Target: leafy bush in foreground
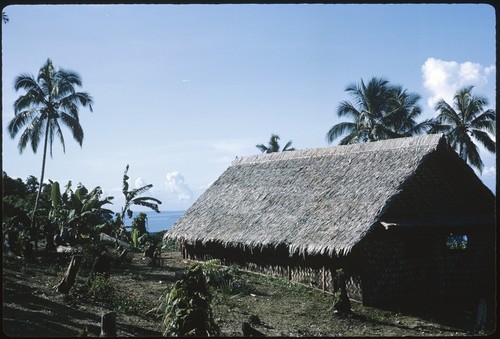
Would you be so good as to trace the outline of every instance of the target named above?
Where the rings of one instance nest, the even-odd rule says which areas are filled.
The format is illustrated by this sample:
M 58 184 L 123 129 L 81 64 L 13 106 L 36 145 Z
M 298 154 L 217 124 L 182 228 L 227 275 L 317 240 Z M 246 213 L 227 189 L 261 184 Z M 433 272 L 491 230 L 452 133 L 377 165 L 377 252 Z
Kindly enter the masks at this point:
M 165 304 L 165 312 L 164 323 L 165 329 L 163 333 L 164 336 L 216 336 L 220 333 L 220 329 L 214 321 L 211 308 L 211 303 L 212 297 L 207 286 L 207 282 L 202 267 L 198 264 L 194 264 L 189 266 L 181 279 L 177 281 L 166 297 Z

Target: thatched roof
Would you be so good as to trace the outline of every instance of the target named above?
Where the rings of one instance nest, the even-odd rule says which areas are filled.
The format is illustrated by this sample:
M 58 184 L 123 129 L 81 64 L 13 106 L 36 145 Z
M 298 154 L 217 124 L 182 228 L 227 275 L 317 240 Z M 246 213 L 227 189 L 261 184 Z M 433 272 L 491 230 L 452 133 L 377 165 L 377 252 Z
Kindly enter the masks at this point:
M 370 230 L 379 220 L 392 198 L 398 194 L 404 185 L 428 155 L 445 146 L 445 139 L 440 135 L 425 135 L 420 137 L 395 139 L 369 143 L 266 154 L 237 158 L 219 178 L 192 206 L 167 233 L 168 238 L 181 238 L 188 242 L 215 242 L 228 246 L 243 246 L 253 248 L 283 245 L 288 246 L 290 253 L 327 254 L 347 254 Z

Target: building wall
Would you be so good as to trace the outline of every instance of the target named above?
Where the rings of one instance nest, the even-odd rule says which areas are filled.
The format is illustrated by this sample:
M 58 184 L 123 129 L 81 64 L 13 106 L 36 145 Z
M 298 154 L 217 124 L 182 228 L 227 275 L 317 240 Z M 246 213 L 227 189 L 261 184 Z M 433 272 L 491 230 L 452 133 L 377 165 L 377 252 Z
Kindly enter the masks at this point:
M 467 245 L 465 249 L 450 249 L 447 244 L 449 232 L 434 232 L 427 234 L 418 233 L 419 235 L 402 230 L 393 232 L 386 237 L 378 236 L 364 244 L 365 260 L 362 284 L 362 296 L 364 304 L 375 306 L 408 306 L 412 304 L 425 305 L 440 303 L 445 304 L 452 303 L 458 305 L 474 304 L 481 298 L 491 298 L 494 284 L 494 255 L 491 237 L 474 231 L 467 233 Z
M 190 259 L 199 260 L 220 259 L 222 264 L 228 266 L 235 264 L 246 270 L 271 276 L 278 277 L 301 283 L 317 289 L 323 290 L 327 292 L 333 292 L 338 289 L 338 285 L 333 277 L 337 268 L 343 267 L 348 275 L 347 282 L 347 289 L 349 297 L 354 300 L 361 302 L 361 284 L 359 274 L 352 276 L 348 276 L 353 272 L 358 272 L 358 270 L 352 270 L 352 262 L 351 258 L 333 258 L 326 256 L 295 256 L 289 257 L 287 248 L 283 246 L 277 248 L 257 249 L 226 247 L 213 243 L 203 245 L 199 243 L 195 245 L 186 244 Z

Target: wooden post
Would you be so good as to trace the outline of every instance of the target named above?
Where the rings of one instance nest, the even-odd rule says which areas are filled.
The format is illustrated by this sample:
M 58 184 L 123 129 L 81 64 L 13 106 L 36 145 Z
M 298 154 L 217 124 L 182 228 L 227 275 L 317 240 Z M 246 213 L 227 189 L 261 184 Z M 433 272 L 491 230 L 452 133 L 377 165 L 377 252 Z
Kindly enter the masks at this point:
M 55 286 L 55 287 L 59 293 L 67 294 L 69 292 L 75 281 L 77 273 L 79 269 L 82 260 L 82 256 L 80 255 L 73 255 L 72 259 L 69 265 L 65 275 L 59 284 Z
M 102 314 L 101 319 L 101 332 L 100 336 L 103 337 L 116 337 L 117 333 L 116 332 L 116 312 L 112 311 L 105 313 Z
M 287 270 L 288 280 L 291 281 L 292 277 L 291 267 L 288 265 L 287 266 Z
M 322 269 L 322 278 L 323 276 L 322 284 L 322 288 L 324 294 L 326 290 L 326 273 L 325 266 L 323 266 Z

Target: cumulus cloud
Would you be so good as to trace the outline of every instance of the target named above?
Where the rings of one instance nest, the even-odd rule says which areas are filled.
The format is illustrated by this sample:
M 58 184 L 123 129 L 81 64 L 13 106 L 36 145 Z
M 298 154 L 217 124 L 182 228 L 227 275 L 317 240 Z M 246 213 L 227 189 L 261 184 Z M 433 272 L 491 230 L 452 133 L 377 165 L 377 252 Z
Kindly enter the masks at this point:
M 482 175 L 485 176 L 490 176 L 495 177 L 496 175 L 496 166 L 491 166 L 484 168 Z
M 469 62 L 459 63 L 455 61 L 448 61 L 432 58 L 428 58 L 422 66 L 422 71 L 424 83 L 424 87 L 428 89 L 431 93 L 427 103 L 432 109 L 438 101 L 442 99 L 451 104 L 453 100 L 453 97 L 457 90 L 465 86 L 481 86 L 487 83 L 490 76 L 496 72 L 496 65 L 491 65 L 486 67 L 478 63 Z
M 167 193 L 174 196 L 177 200 L 182 201 L 187 201 L 191 199 L 193 195 L 192 191 L 186 183 L 184 177 L 177 171 L 167 173 L 165 179 L 164 183 L 164 187 Z
M 145 183 L 141 177 L 139 177 L 135 180 L 134 185 L 134 186 L 136 189 L 144 186 L 145 184 Z

